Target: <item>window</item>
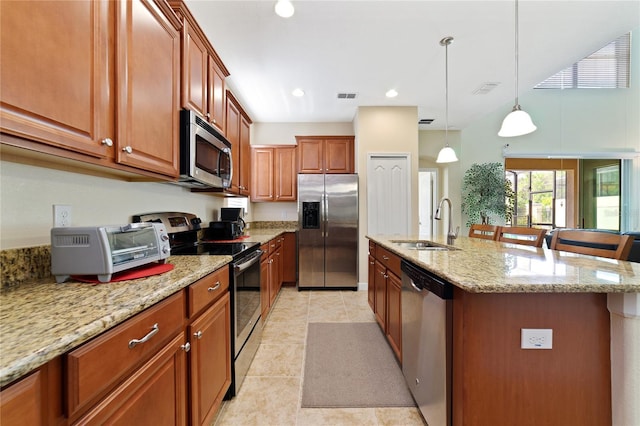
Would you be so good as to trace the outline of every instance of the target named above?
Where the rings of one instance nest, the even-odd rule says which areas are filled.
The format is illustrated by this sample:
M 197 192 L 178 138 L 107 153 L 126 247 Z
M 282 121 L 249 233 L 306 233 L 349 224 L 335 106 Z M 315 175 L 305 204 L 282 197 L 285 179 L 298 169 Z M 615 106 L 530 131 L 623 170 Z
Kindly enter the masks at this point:
M 581 88 L 629 88 L 629 73 L 630 53 L 631 33 L 627 33 L 590 55 L 535 86 L 536 89 L 558 89 Z
M 565 227 L 567 222 L 566 195 L 567 172 L 563 170 L 522 170 L 518 171 L 508 170 L 507 177 L 512 183 L 516 196 L 514 208 L 515 214 L 512 221 L 512 226 L 520 226 L 553 229 L 557 227 Z

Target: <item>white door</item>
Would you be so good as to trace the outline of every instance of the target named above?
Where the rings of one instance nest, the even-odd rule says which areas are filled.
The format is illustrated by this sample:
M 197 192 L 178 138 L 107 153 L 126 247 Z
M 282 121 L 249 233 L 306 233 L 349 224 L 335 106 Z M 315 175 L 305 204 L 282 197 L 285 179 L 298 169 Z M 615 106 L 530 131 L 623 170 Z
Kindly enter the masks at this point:
M 375 235 L 409 235 L 411 230 L 411 175 L 409 154 L 369 154 L 368 159 L 367 191 L 368 207 L 368 234 Z
M 434 219 L 433 219 L 435 207 L 434 207 L 437 203 L 437 195 L 436 191 L 437 185 L 437 169 L 421 169 L 419 172 L 419 232 L 422 237 L 429 238 L 433 236 L 435 232 Z

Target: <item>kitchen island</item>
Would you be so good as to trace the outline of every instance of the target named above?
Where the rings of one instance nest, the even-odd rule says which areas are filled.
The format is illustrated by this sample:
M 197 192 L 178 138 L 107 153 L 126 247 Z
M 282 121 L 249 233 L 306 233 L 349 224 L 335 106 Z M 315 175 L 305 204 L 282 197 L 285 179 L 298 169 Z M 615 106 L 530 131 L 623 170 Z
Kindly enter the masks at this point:
M 638 383 L 637 374 L 627 375 L 623 383 L 611 380 L 627 369 L 627 365 L 611 363 L 630 343 L 621 342 L 614 312 L 609 313 L 607 300 L 640 294 L 640 264 L 491 241 L 462 237 L 456 240 L 451 250 L 417 250 L 399 246 L 396 241 L 416 241 L 418 236 L 407 237 L 367 236 L 378 246 L 454 284 L 451 327 L 452 417 L 454 425 L 477 424 L 575 424 L 586 425 L 629 424 L 628 407 L 637 396 L 637 390 L 618 392 L 624 387 L 629 390 L 628 382 Z M 521 332 L 524 328 L 553 330 L 553 346 L 551 350 L 521 350 Z M 434 240 L 444 246 L 445 240 Z

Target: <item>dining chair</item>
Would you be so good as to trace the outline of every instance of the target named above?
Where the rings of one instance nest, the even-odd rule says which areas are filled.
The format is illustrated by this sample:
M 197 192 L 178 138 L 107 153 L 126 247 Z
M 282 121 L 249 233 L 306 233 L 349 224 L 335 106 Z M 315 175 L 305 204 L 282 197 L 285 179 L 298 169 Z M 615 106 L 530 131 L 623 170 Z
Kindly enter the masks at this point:
M 498 235 L 498 241 L 537 247 L 542 247 L 547 230 L 543 229 L 524 227 L 511 227 L 505 226 L 499 228 Z
M 496 225 L 478 224 L 472 224 L 469 230 L 468 237 L 479 238 L 489 240 L 497 240 L 500 227 Z
M 583 254 L 622 260 L 627 260 L 633 244 L 633 238 L 629 235 L 622 235 L 611 233 L 595 231 L 579 230 L 557 230 L 554 231 L 550 246 L 551 249 Z

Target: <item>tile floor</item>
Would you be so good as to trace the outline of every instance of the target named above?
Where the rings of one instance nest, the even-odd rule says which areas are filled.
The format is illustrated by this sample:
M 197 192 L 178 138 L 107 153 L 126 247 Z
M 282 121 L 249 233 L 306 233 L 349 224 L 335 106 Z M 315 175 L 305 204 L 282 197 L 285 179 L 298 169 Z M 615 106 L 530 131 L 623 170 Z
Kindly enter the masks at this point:
M 271 426 L 362 425 L 407 426 L 416 425 L 423 426 L 424 422 L 416 408 L 373 408 L 333 409 L 301 408 L 302 379 L 307 327 L 307 322 L 357 322 L 376 321 L 368 304 L 366 291 L 308 291 L 298 292 L 294 287 L 284 287 L 281 292 L 267 320 L 261 344 L 238 395 L 233 400 L 224 402 L 214 426 L 241 425 Z

